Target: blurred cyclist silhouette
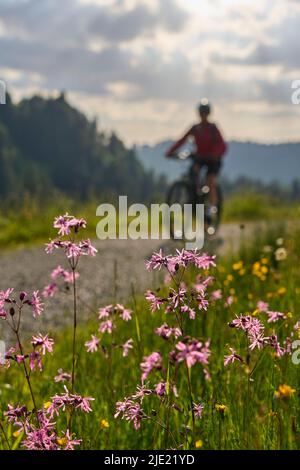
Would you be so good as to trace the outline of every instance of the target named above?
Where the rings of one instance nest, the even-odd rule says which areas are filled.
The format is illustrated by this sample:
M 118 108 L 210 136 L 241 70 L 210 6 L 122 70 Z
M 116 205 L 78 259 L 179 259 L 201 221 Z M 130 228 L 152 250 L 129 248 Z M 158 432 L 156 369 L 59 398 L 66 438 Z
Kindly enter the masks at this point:
M 199 175 L 202 168 L 206 168 L 207 180 L 207 185 L 210 187 L 209 200 L 211 214 L 217 211 L 218 194 L 217 196 L 217 177 L 220 171 L 222 157 L 228 148 L 219 130 L 216 125 L 208 120 L 209 115 L 211 111 L 211 106 L 206 98 L 201 100 L 198 110 L 200 117 L 200 122 L 192 126 L 190 130 L 179 140 L 170 147 L 166 153 L 167 158 L 176 155 L 176 151 L 186 142 L 188 138 L 193 137 L 195 148 L 195 155 L 197 164 L 194 167 L 196 179 L 199 183 Z

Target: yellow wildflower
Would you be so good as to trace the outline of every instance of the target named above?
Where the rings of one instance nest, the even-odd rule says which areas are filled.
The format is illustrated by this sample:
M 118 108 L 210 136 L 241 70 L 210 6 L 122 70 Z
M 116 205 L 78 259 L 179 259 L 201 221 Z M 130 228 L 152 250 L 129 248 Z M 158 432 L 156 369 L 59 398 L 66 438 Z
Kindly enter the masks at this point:
M 241 261 L 234 263 L 232 266 L 233 270 L 238 271 L 243 268 L 243 261 Z
M 100 427 L 103 429 L 109 428 L 109 423 L 106 419 L 102 419 L 100 422 Z
M 289 386 L 290 385 L 283 384 L 281 385 L 280 385 L 278 389 L 275 393 L 274 396 L 277 398 L 289 398 L 293 396 L 296 391 L 296 390 Z
M 221 414 L 225 414 L 225 413 L 227 410 L 228 409 L 226 405 L 222 404 L 216 404 L 215 407 L 216 411 L 220 413 Z
M 65 437 L 60 437 L 62 438 L 57 438 L 57 441 L 58 445 L 63 446 L 67 445 L 68 443 L 68 439 Z
M 278 295 L 282 296 L 283 295 L 285 294 L 287 290 L 286 287 L 280 287 L 277 291 Z
M 196 441 L 195 444 L 196 449 L 198 449 L 202 448 L 203 445 L 203 441 L 200 439 Z

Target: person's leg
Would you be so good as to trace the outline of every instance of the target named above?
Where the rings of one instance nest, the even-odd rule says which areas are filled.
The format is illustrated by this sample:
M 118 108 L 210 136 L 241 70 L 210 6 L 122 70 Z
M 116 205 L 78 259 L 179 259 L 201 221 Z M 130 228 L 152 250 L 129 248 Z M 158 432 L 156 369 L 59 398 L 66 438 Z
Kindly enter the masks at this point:
M 207 175 L 207 186 L 208 184 L 210 190 L 209 193 L 209 204 L 212 206 L 217 206 L 218 202 L 217 185 L 217 175 L 214 173 L 210 173 L 210 171 Z
M 195 184 L 197 194 L 200 190 L 200 174 L 201 166 L 199 162 L 194 162 L 193 169 L 194 184 Z

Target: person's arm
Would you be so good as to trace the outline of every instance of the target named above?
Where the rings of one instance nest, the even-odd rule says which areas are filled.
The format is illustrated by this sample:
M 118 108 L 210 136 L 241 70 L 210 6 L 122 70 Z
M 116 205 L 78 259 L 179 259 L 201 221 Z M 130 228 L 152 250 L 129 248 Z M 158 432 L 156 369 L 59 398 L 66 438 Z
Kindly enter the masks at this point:
M 227 149 L 227 145 L 224 140 L 219 130 L 215 124 L 213 125 L 215 126 L 214 133 L 215 131 L 214 142 L 213 154 L 212 156 L 216 158 L 220 158 L 226 153 Z
M 192 135 L 192 129 L 194 128 L 191 128 L 184 136 L 175 143 L 166 151 L 165 155 L 168 157 L 172 156 L 176 151 L 177 150 L 184 144 L 190 135 Z

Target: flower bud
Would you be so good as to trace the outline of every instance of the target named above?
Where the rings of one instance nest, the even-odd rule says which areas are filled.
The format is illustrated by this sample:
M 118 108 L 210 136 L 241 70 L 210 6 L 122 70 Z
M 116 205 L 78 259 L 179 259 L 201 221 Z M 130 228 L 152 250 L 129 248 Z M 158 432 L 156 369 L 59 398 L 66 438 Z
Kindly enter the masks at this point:
M 25 298 L 27 294 L 25 293 L 27 292 L 22 291 L 19 296 L 19 297 L 22 302 Z

